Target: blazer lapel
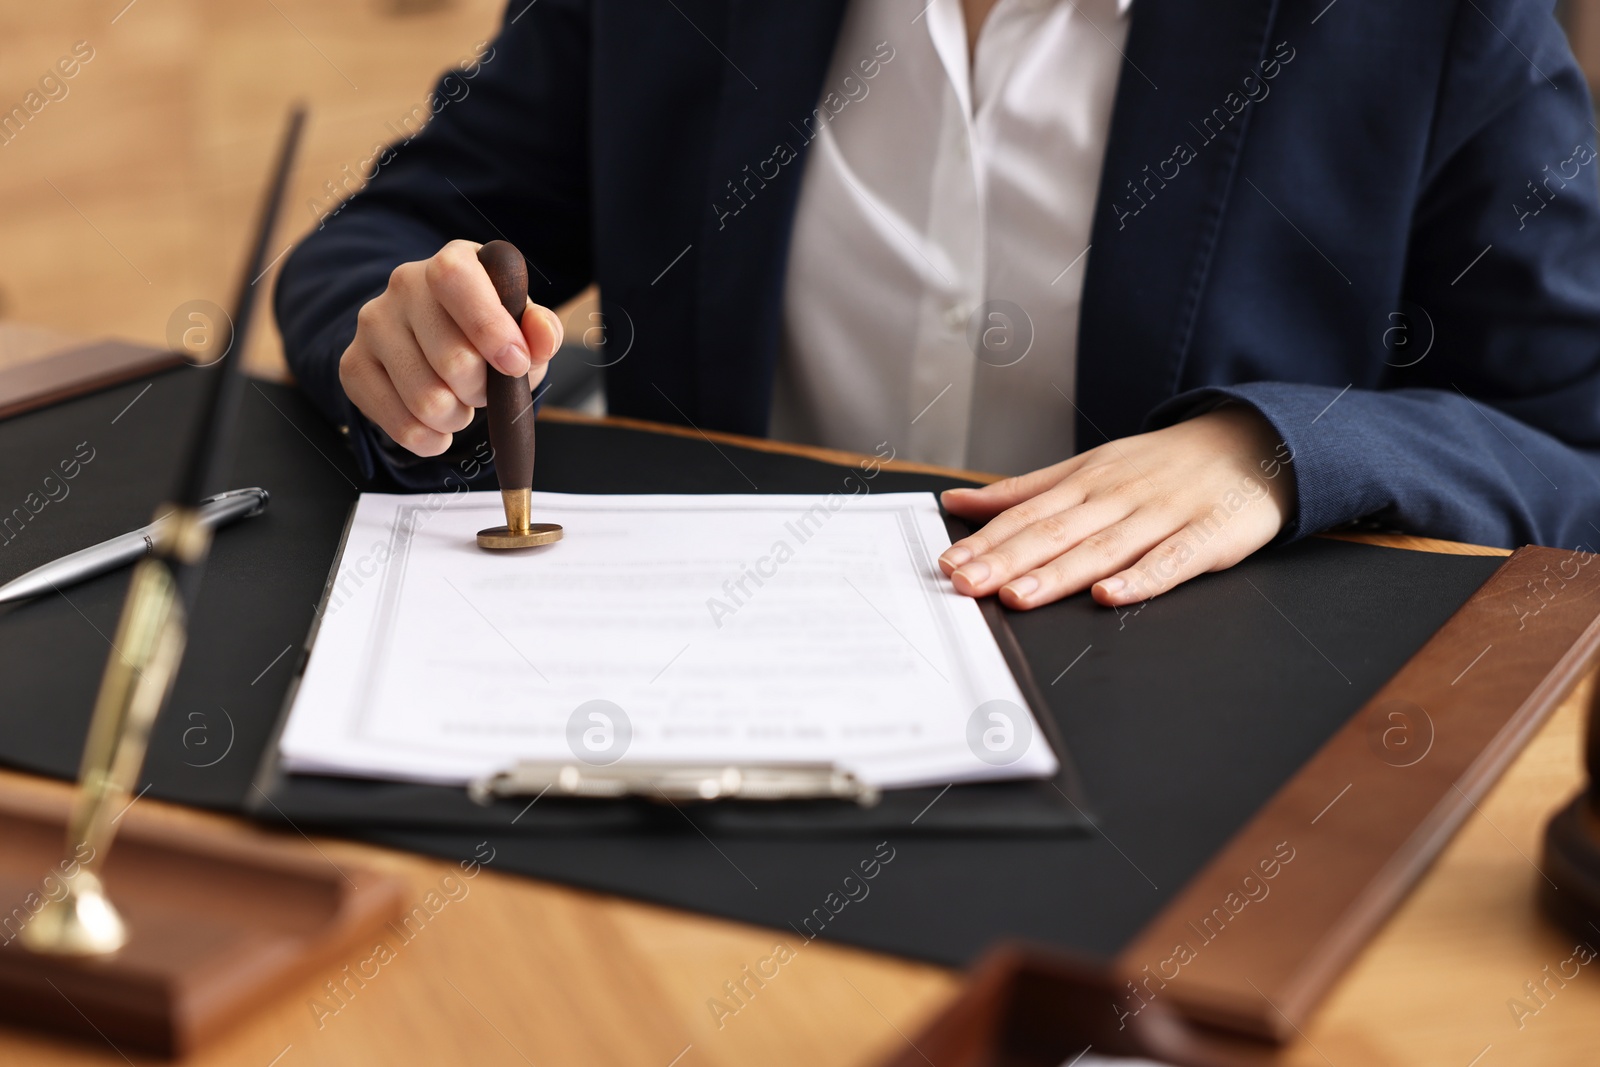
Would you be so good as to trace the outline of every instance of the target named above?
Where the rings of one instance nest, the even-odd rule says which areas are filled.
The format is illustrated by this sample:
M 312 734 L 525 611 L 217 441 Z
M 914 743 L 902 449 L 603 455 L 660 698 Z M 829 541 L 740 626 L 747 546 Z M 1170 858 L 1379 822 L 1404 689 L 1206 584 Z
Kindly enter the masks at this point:
M 1266 58 L 1279 0 L 1243 0 L 1228 4 L 1197 4 L 1189 0 L 1135 0 L 1098 197 L 1083 297 L 1077 363 L 1077 439 L 1080 451 L 1139 430 L 1147 412 L 1177 391 L 1215 243 L 1234 184 L 1235 165 L 1255 104 L 1245 101 L 1243 80 L 1260 76 L 1259 62 Z
M 708 426 L 756 435 L 766 432 L 790 235 L 807 149 L 806 124 L 818 102 L 843 15 L 845 0 L 811 0 L 780 5 L 767 0 L 732 0 L 726 40 L 717 44 L 726 55 L 708 168 L 702 222 L 696 242 L 695 410 Z

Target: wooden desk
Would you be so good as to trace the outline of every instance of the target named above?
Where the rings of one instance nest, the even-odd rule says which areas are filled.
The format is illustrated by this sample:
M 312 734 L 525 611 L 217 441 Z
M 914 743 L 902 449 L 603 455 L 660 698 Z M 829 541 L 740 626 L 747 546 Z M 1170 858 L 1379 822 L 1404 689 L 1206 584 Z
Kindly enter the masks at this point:
M 190 1064 L 249 1067 L 360 1067 L 367 1064 L 564 1064 L 687 1067 L 870 1065 L 901 1046 L 956 990 L 960 976 L 943 969 L 816 942 L 720 1027 L 706 1005 L 744 967 L 769 954 L 782 933 L 497 873 L 492 864 L 364 986 L 349 983 L 336 999 L 325 985 L 341 977 L 334 968 L 288 992 Z M 1579 735 L 1587 682 L 1538 734 L 1391 921 L 1358 959 L 1302 1037 L 1280 1059 L 1296 1067 L 1498 1067 L 1505 1064 L 1565 1066 L 1591 1060 L 1600 1046 L 1600 973 L 1589 965 L 1519 1027 L 1506 1002 L 1572 954 L 1573 941 L 1547 924 L 1534 909 L 1539 844 L 1545 820 L 1580 787 Z M 154 1062 L 108 1047 L 0 1028 L 0 1063 L 48 1067 Z M 358 862 L 402 873 L 419 901 L 456 863 L 319 837 L 303 845 L 335 863 Z M 244 822 L 143 799 L 140 815 L 296 841 Z M 59 349 L 64 339 L 0 326 L 0 364 Z M 1399 547 L 1486 554 L 1500 551 L 1410 537 L 1360 537 Z M 63 783 L 0 771 L 0 789 L 62 794 Z M 712 436 L 760 448 L 798 447 Z

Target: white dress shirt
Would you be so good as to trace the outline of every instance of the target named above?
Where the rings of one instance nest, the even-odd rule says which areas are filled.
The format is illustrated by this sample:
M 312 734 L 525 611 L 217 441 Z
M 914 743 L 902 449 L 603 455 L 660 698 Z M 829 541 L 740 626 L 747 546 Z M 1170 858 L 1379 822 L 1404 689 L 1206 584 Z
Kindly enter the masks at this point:
M 1078 320 L 1091 228 L 1131 0 L 998 0 L 980 31 L 971 66 L 960 0 L 853 0 L 846 13 L 817 112 L 801 131 L 810 139 L 789 256 L 771 432 L 774 436 L 868 453 L 887 441 L 899 458 L 1002 473 L 1019 473 L 1063 460 L 1074 452 L 1074 392 Z

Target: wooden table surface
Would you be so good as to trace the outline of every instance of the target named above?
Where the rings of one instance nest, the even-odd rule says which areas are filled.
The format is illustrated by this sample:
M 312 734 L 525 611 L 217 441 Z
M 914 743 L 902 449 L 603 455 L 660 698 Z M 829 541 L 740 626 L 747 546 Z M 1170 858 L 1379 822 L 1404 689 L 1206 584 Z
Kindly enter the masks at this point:
M 359 1067 L 366 1064 L 591 1065 L 686 1067 L 870 1065 L 898 1048 L 958 989 L 955 972 L 817 941 L 793 961 L 741 1011 L 718 1022 L 706 1003 L 789 934 L 499 873 L 490 865 L 372 980 L 335 998 L 326 987 L 339 967 L 299 983 L 188 1063 L 210 1067 Z M 1534 906 L 1543 823 L 1581 787 L 1579 739 L 1587 682 L 1535 737 L 1375 940 L 1361 954 L 1299 1040 L 1284 1050 L 1280 1062 L 1297 1067 L 1484 1067 L 1582 1064 L 1600 1057 L 1600 976 L 1591 965 L 1537 1006 L 1523 987 L 1573 955 L 1574 940 L 1546 923 Z M 341 865 L 364 865 L 401 873 L 418 901 L 458 865 L 346 841 L 269 832 L 244 821 L 142 799 L 139 816 L 278 840 Z M 157 1062 L 97 1041 L 75 1041 L 0 1027 L 0 1063 L 47 1067 Z M 0 325 L 0 364 L 35 357 L 72 342 L 58 334 Z M 0 771 L 0 790 L 61 795 L 66 784 Z M 1497 551 L 1401 537 L 1361 537 L 1399 547 L 1489 554 Z M 1519 998 L 1536 1012 L 1513 1013 L 1509 1004 Z

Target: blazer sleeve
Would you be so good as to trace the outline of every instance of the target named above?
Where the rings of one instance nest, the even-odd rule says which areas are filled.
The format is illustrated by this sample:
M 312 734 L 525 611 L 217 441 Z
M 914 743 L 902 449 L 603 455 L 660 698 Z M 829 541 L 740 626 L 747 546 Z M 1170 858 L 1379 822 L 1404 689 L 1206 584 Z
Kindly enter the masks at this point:
M 431 462 L 409 457 L 354 409 L 339 381 L 338 361 L 354 336 L 360 306 L 382 293 L 395 266 L 430 257 L 451 239 L 510 240 L 530 261 L 530 297 L 551 307 L 579 292 L 592 278 L 588 157 L 589 27 L 586 0 L 513 0 L 497 37 L 478 49 L 478 58 L 446 73 L 424 101 L 389 126 L 402 140 L 374 147 L 371 159 L 332 175 L 323 188 L 335 195 L 355 171 L 367 184 L 350 198 L 309 203 L 319 223 L 288 258 L 278 281 L 273 302 L 288 362 L 301 387 L 324 416 L 347 431 L 363 472 L 415 490 L 445 488 L 455 469 L 456 447 Z
M 1432 348 L 1411 367 L 1381 367 L 1380 387 L 1347 389 L 1273 381 L 1203 388 L 1176 397 L 1151 413 L 1150 425 L 1165 425 L 1230 400 L 1252 406 L 1273 425 L 1297 480 L 1298 505 L 1285 539 L 1362 519 L 1420 534 L 1508 547 L 1531 542 L 1563 547 L 1600 545 L 1600 171 L 1589 91 L 1547 3 L 1479 0 L 1461 4 L 1412 222 L 1402 298 L 1416 309 L 1410 329 L 1424 333 Z

